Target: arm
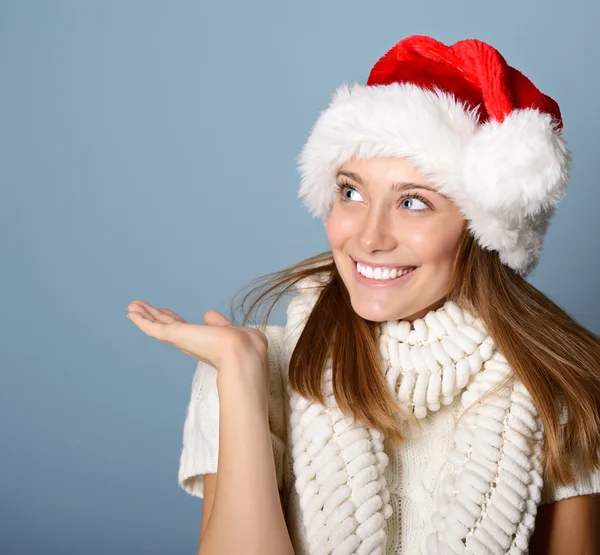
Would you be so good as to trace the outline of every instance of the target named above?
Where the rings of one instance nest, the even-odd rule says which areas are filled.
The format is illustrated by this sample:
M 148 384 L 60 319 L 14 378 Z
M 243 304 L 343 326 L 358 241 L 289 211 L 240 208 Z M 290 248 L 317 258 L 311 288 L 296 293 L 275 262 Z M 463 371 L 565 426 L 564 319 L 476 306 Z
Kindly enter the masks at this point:
M 214 501 L 207 516 L 202 519 L 207 522 L 197 555 L 209 555 L 227 553 L 277 555 L 294 554 L 284 518 L 277 482 L 268 418 L 268 393 L 265 387 L 254 378 L 262 373 L 261 369 L 248 367 L 265 363 L 259 359 L 248 357 L 243 360 L 233 359 L 226 362 L 234 367 L 219 370 L 220 420 L 219 431 L 218 482 L 215 475 Z
M 274 455 L 281 459 L 283 441 L 272 443 L 275 436 L 269 426 L 278 424 L 276 417 L 271 420 L 270 405 L 274 404 L 269 360 L 274 349 L 268 349 L 267 327 L 263 330 L 245 326 L 238 327 L 217 311 L 211 310 L 204 314 L 205 325 L 191 324 L 169 309 L 158 309 L 140 299 L 130 304 L 128 316 L 144 333 L 176 348 L 199 362 L 194 379 L 193 391 L 184 428 L 184 446 L 180 459 L 179 481 L 183 488 L 199 497 L 203 497 L 204 475 L 215 474 L 218 466 L 220 479 L 216 475 L 208 481 L 213 482 L 207 514 L 203 518 L 204 536 L 197 553 L 204 555 L 232 553 L 243 555 L 265 554 L 293 555 L 293 548 L 286 526 L 280 495 L 281 467 L 276 465 Z M 203 401 L 219 400 L 218 446 L 210 443 L 215 437 L 214 416 Z M 203 390 L 206 367 L 212 368 L 219 394 Z M 194 430 L 197 416 L 201 418 L 200 431 Z
M 200 535 L 200 542 L 202 541 L 209 519 L 211 513 L 214 500 L 217 478 L 217 473 L 212 474 L 206 474 L 204 478 L 204 497 L 202 507 L 202 511 Z M 200 548 L 198 547 L 198 553 Z
M 202 511 L 200 535 L 199 543 L 201 542 L 209 520 L 214 499 L 217 477 L 217 473 L 205 475 L 204 484 L 204 498 L 202 506 Z M 285 510 L 282 495 L 280 491 L 280 500 L 282 511 L 285 515 Z
M 540 506 L 538 510 L 535 529 L 530 542 L 530 555 L 561 555 L 567 553 L 571 555 L 597 555 L 600 551 L 600 495 L 582 495 Z

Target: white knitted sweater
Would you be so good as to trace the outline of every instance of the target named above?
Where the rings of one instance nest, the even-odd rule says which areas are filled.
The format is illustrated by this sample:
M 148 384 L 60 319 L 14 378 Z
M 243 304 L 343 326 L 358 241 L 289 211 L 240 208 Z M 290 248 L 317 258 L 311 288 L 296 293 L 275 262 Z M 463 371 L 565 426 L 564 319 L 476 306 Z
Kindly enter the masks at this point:
M 289 303 L 287 326 L 267 326 L 271 375 L 269 417 L 278 484 L 283 494 L 288 527 L 296 555 L 363 555 L 527 554 L 538 505 L 580 495 L 600 492 L 600 473 L 581 474 L 572 486 L 549 488 L 542 483 L 538 445 L 525 437 L 542 438 L 543 428 L 528 391 L 518 382 L 510 392 L 476 405 L 457 421 L 464 408 L 506 375 L 509 368 L 480 321 L 450 302 L 414 322 L 387 322 L 381 325 L 380 347 L 388 384 L 404 408 L 415 415 L 417 424 L 401 421 L 406 438 L 396 449 L 377 431 L 344 417 L 336 406 L 331 387 L 331 367 L 327 370 L 324 382 L 327 404 L 309 403 L 290 389 L 286 374 L 290 356 L 315 299 L 304 290 Z M 186 417 L 178 481 L 188 493 L 203 498 L 204 474 L 217 472 L 219 406 L 215 368 L 199 363 L 193 380 L 192 393 Z

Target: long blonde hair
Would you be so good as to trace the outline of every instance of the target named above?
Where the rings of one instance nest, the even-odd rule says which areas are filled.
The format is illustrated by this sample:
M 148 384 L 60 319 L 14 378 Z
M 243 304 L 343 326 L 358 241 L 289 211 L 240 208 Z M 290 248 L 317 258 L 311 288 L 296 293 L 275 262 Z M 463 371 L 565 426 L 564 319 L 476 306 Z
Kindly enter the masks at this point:
M 512 369 L 512 377 L 498 387 L 507 387 L 518 378 L 531 394 L 544 426 L 542 460 L 545 470 L 544 479 L 556 485 L 572 484 L 575 479 L 574 464 L 589 472 L 597 468 L 600 442 L 600 337 L 585 328 L 545 295 L 500 261 L 497 252 L 482 248 L 465 227 L 458 244 L 447 297 L 479 317 Z M 292 355 L 289 370 L 290 387 L 309 400 L 325 403 L 321 387 L 326 361 L 331 356 L 335 399 L 342 412 L 380 430 L 396 445 L 404 439 L 396 416 L 402 411 L 389 390 L 382 371 L 378 342 L 378 323 L 365 320 L 352 309 L 348 293 L 333 261 L 332 253 L 328 251 L 250 282 L 251 288 L 237 304 L 238 290 L 230 308 L 232 321 L 237 308 L 243 312 L 242 325 L 248 325 L 251 315 L 264 304 L 271 303 L 261 323 L 266 323 L 275 304 L 302 279 L 323 275 L 327 277 L 317 291 L 318 297 Z M 568 406 L 569 422 L 560 425 L 560 396 Z M 250 298 L 256 295 L 255 299 L 245 308 Z

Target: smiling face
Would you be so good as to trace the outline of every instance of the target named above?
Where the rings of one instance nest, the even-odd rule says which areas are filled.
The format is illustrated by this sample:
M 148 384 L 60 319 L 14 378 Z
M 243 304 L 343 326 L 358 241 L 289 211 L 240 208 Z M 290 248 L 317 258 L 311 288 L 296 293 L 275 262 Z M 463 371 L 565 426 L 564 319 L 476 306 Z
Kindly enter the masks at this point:
M 447 294 L 454 258 L 461 233 L 466 224 L 464 216 L 456 204 L 449 198 L 436 191 L 434 185 L 405 159 L 390 157 L 379 157 L 367 159 L 352 159 L 341 167 L 337 176 L 338 192 L 327 221 L 326 231 L 336 266 L 348 291 L 353 309 L 366 320 L 379 322 L 401 319 L 412 321 L 443 305 Z M 405 275 L 397 273 L 404 267 L 416 268 Z

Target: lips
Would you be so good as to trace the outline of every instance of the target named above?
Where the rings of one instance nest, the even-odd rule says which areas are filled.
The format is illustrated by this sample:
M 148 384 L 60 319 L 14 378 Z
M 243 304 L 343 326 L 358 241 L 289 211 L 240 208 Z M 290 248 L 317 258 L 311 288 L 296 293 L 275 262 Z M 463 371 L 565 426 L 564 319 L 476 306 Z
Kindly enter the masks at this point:
M 380 268 L 397 269 L 415 268 L 419 266 L 414 265 L 405 265 L 393 263 L 372 263 L 351 257 L 350 257 L 355 264 L 360 263 L 361 265 L 368 266 L 372 268 Z
M 358 273 L 359 273 L 368 279 L 381 280 L 386 281 L 395 279 L 414 271 L 415 267 L 407 267 L 391 268 L 387 267 L 383 268 L 379 267 L 372 268 L 372 267 L 365 268 L 362 264 L 357 263 L 355 266 Z
M 375 279 L 366 277 L 359 272 L 357 267 L 357 263 L 353 263 L 353 274 L 356 280 L 359 284 L 373 288 L 396 286 L 400 286 L 410 280 L 419 267 L 413 267 L 414 269 L 399 277 L 388 279 Z

